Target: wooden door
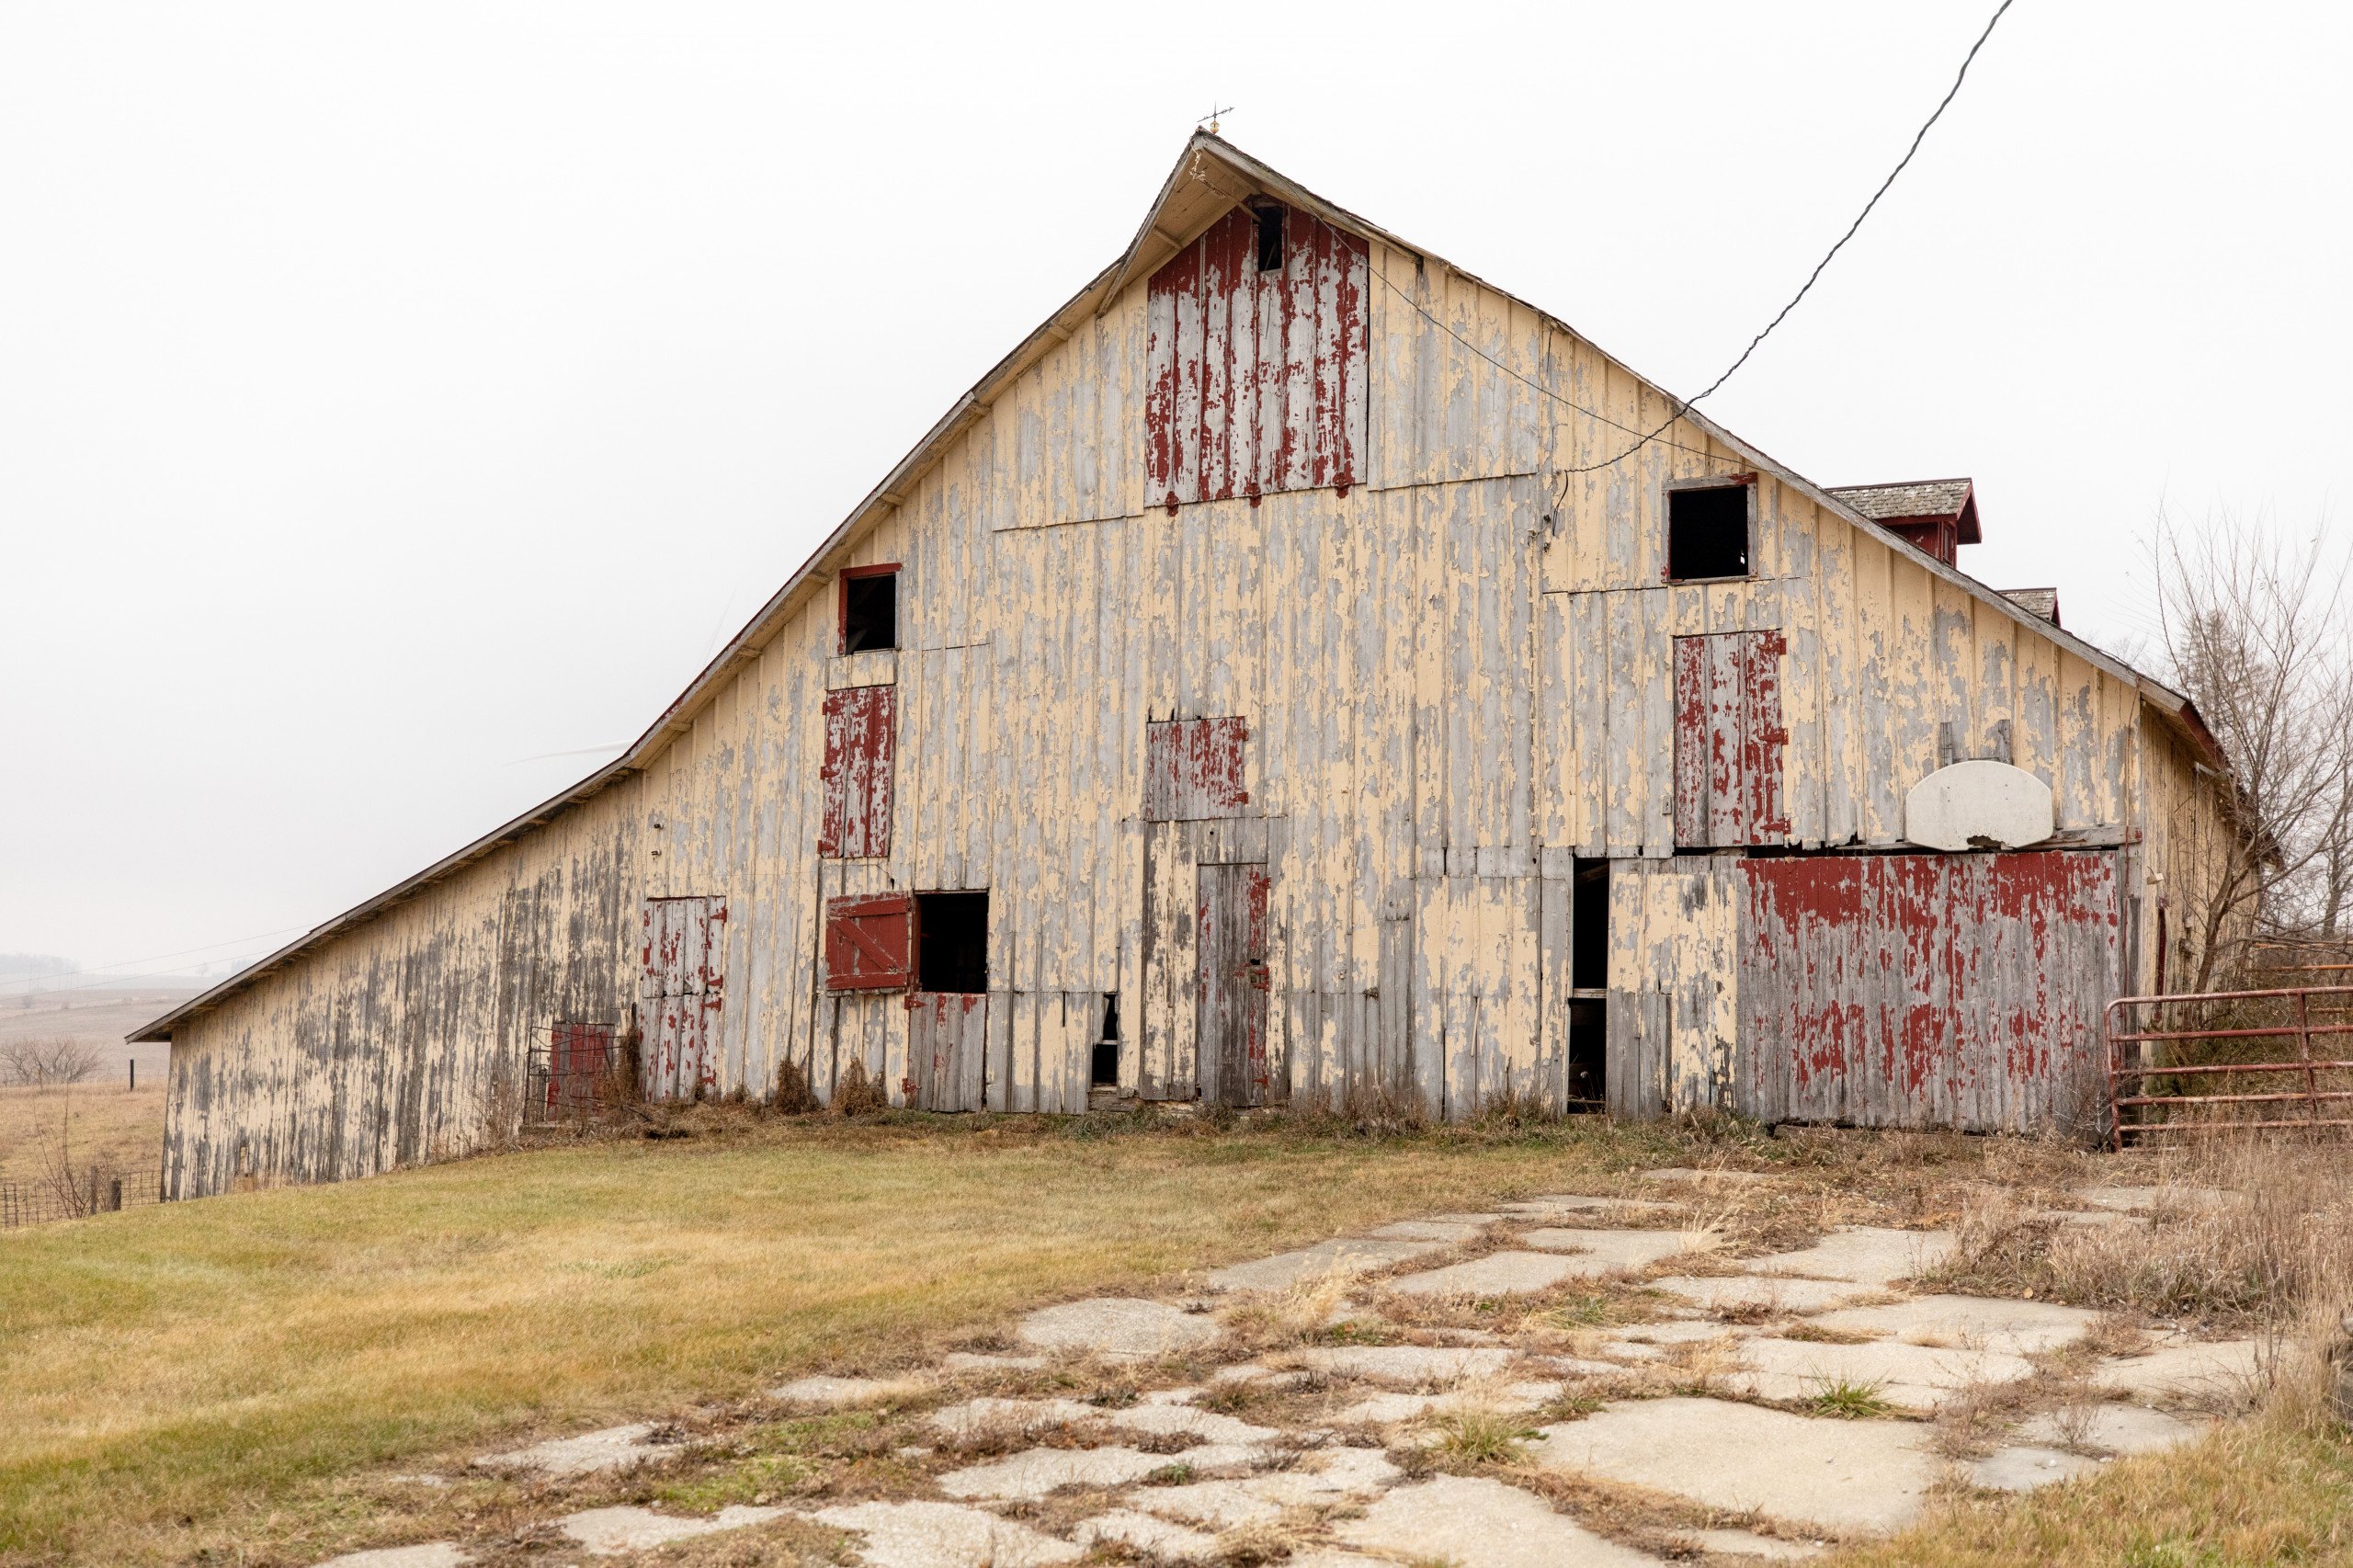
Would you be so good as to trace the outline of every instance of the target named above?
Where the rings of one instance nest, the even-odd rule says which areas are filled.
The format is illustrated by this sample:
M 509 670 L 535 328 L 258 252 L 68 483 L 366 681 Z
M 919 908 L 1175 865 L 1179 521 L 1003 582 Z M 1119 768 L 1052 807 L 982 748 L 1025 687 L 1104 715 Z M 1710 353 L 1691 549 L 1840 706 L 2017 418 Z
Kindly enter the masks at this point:
M 1267 1040 L 1268 1011 L 1267 926 L 1270 878 L 1264 864 L 1205 864 L 1198 867 L 1197 1080 L 1202 1099 L 1236 1107 L 1264 1106 L 1270 1096 Z
M 641 962 L 641 1088 L 648 1100 L 691 1100 L 718 1089 L 715 1042 L 723 991 L 725 898 L 699 895 L 646 900 L 643 910 Z
M 937 1111 L 961 1111 L 983 1108 L 988 998 L 982 993 L 914 993 L 905 999 L 909 1027 L 907 1053 L 910 1103 L 917 1108 Z

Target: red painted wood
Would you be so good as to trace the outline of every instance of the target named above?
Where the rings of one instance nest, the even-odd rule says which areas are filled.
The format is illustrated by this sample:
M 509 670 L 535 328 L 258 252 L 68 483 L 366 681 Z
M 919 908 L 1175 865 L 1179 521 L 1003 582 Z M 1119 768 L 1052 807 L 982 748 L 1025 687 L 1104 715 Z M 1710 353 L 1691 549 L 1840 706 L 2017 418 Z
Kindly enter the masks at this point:
M 1246 719 L 1232 716 L 1147 723 L 1143 813 L 1147 821 L 1200 820 L 1245 814 L 1251 799 L 1246 788 L 1245 746 L 1249 733 Z
M 890 851 L 894 790 L 896 687 L 890 685 L 843 688 L 828 693 L 824 705 L 824 745 L 820 781 L 824 803 L 818 843 L 819 855 L 848 858 L 885 857 Z
M 1790 831 L 1782 793 L 1783 753 L 1789 737 L 1781 721 L 1779 666 L 1787 644 L 1778 630 L 1675 638 L 1674 647 L 1675 796 L 1676 842 L 1685 847 L 1767 846 L 1784 842 Z
M 548 1117 L 587 1108 L 594 1104 L 597 1085 L 610 1063 L 614 1032 L 611 1024 L 560 1023 L 551 1026 L 541 1113 Z
M 904 989 L 911 983 L 911 901 L 906 895 L 891 895 L 834 898 L 827 902 L 824 936 L 826 988 L 835 992 Z
M 914 993 L 907 997 L 910 1085 L 903 1085 L 909 1104 L 934 1112 L 979 1109 L 983 1106 L 987 996 L 983 994 Z
M 641 950 L 641 1087 L 648 1099 L 693 1099 L 717 1087 L 717 1066 L 712 1042 L 724 991 L 724 926 L 728 916 L 726 900 L 717 895 L 647 899 L 642 911 L 643 939 Z
M 1283 268 L 1261 273 L 1256 267 L 1256 213 L 1238 206 L 1161 267 L 1147 283 L 1147 500 L 1172 505 L 1358 483 L 1362 467 L 1368 323 L 1369 245 L 1297 210 L 1286 212 Z
M 1827 856 L 1745 860 L 1740 962 L 1741 1051 L 1749 1079 L 1741 1108 L 1767 1119 L 2019 1131 L 2073 1123 L 2097 1096 L 2100 1011 L 2118 984 L 2119 912 L 2114 860 L 2108 853 L 2050 851 L 1981 855 Z

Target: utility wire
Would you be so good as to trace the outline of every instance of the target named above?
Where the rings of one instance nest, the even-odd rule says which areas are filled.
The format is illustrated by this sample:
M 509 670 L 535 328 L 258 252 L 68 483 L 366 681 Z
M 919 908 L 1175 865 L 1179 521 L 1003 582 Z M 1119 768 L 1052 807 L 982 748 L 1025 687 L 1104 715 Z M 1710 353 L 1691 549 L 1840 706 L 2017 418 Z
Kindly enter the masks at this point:
M 1595 420 L 1639 437 L 1623 450 L 1599 462 L 1555 470 L 1562 476 L 1592 472 L 1615 465 L 1654 442 L 1707 456 L 1705 449 L 1663 439 L 1665 433 L 1736 373 L 1813 288 L 1831 261 L 1853 237 L 1918 152 L 1927 133 L 1956 97 L 1974 60 L 2014 0 L 2002 0 L 1963 59 L 1952 85 L 1914 136 L 1908 149 L 1847 229 L 1815 266 L 1799 290 L 1751 341 L 1727 369 L 1697 395 L 1688 400 L 1668 399 L 1677 406 L 1657 427 L 1643 433 L 1580 404 L 1506 365 L 1461 335 L 1383 275 L 1374 274 L 1420 315 L 1464 347 L 1541 394 Z

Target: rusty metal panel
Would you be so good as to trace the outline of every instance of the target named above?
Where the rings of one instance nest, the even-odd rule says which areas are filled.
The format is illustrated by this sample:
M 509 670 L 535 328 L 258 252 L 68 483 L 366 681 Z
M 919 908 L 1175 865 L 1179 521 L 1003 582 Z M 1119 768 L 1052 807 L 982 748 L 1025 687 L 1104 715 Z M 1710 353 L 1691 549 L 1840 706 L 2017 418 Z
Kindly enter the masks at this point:
M 818 845 L 819 855 L 849 858 L 888 857 L 893 812 L 897 694 L 895 686 L 867 686 L 827 692 L 824 704 L 824 748 L 820 776 L 824 805 Z
M 865 896 L 836 897 L 827 901 L 824 936 L 826 989 L 834 992 L 904 989 L 911 980 L 911 901 L 906 895 Z
M 916 993 L 907 996 L 908 1021 L 907 1079 L 901 1086 L 906 1104 L 928 1111 L 961 1111 L 983 1108 L 987 1037 L 987 996 L 983 994 Z
M 1167 506 L 1356 483 L 1363 472 L 1369 246 L 1306 213 L 1281 210 L 1281 267 L 1260 269 L 1258 210 L 1237 207 L 1154 273 L 1147 287 L 1145 448 L 1148 504 Z
M 1200 1095 L 1204 1100 L 1239 1107 L 1265 1106 L 1270 1097 L 1267 1031 L 1270 977 L 1267 966 L 1270 880 L 1266 865 L 1219 864 L 1198 866 L 1198 927 L 1197 1042 Z
M 2108 852 L 2050 851 L 1981 855 L 1835 856 L 1745 860 L 1739 952 L 1739 1108 L 1766 1119 L 2021 1132 L 2071 1125 L 2097 1107 L 2101 1009 L 2119 987 L 2120 908 L 2115 858 Z
M 1685 848 L 1776 845 L 1790 831 L 1782 798 L 1783 754 L 1789 737 L 1781 718 L 1779 665 L 1787 644 L 1779 631 L 1729 632 L 1674 638 L 1676 844 Z
M 1245 747 L 1250 733 L 1246 718 L 1232 716 L 1147 723 L 1142 807 L 1145 821 L 1183 821 L 1240 816 L 1252 802 L 1245 774 Z
M 699 895 L 647 899 L 643 905 L 641 953 L 641 1087 L 651 1100 L 691 1100 L 716 1089 L 719 1079 L 711 1045 L 723 995 L 724 926 L 728 916 L 724 897 Z

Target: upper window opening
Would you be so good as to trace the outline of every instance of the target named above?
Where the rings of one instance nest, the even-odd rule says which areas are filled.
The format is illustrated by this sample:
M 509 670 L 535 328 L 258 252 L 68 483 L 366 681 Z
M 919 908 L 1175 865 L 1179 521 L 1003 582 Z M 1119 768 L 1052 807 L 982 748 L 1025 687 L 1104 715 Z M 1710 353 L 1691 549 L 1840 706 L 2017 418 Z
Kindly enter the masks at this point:
M 1285 208 L 1270 205 L 1256 209 L 1256 228 L 1257 267 L 1260 272 L 1279 271 L 1284 267 L 1284 241 Z
M 1675 581 L 1749 576 L 1749 485 L 1733 484 L 1670 490 L 1667 494 L 1668 527 L 1668 560 L 1666 575 Z
M 840 605 L 840 651 L 845 654 L 873 650 L 894 649 L 897 645 L 897 565 L 848 569 L 844 574 Z
M 978 994 L 987 990 L 987 953 L 988 892 L 981 892 L 921 893 L 915 896 L 917 991 L 935 993 Z

